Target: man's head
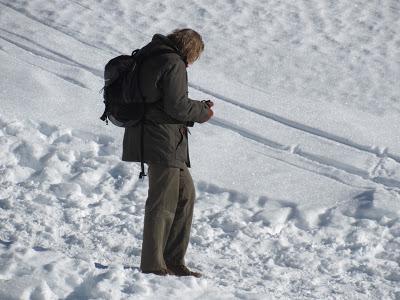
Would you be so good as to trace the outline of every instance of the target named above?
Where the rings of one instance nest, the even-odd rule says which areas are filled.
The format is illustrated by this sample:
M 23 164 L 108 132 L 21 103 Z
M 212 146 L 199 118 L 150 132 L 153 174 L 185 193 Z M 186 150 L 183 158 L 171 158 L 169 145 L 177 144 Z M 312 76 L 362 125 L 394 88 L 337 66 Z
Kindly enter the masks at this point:
M 186 59 L 186 60 L 189 65 L 195 62 L 200 56 L 204 49 L 204 44 L 201 35 L 194 30 L 185 28 L 186 29 L 177 29 L 168 35 L 167 36 L 171 41 L 175 43 L 175 44 L 182 54 Z

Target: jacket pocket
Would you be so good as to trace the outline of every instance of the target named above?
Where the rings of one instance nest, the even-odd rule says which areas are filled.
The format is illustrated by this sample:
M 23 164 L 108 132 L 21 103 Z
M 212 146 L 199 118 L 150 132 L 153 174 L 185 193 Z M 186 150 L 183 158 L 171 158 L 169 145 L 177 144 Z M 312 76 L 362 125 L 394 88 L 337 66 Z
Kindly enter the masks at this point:
M 186 162 L 187 158 L 187 137 L 186 128 L 184 127 L 182 127 L 178 129 L 176 134 L 176 138 L 177 144 L 176 142 L 175 156 L 177 160 L 181 161 Z
M 178 132 L 176 136 L 177 144 L 175 150 L 178 150 L 179 146 L 182 144 L 184 137 L 184 132 L 183 134 L 182 129 L 183 129 L 185 128 L 180 128 L 177 130 Z

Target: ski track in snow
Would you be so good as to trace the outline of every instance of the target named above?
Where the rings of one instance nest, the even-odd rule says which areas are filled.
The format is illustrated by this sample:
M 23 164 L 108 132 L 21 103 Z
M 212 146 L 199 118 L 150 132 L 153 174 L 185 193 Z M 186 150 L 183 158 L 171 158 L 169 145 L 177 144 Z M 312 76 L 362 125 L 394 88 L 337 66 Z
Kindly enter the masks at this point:
M 379 158 L 376 163 L 371 169 L 375 170 L 382 165 L 382 160 L 391 159 L 396 163 L 390 166 L 395 170 L 400 168 L 400 158 L 396 155 L 389 152 L 385 147 L 362 145 L 345 138 L 297 122 L 266 111 L 239 102 L 194 84 L 190 84 L 191 88 L 203 93 L 205 97 L 214 97 L 219 101 L 223 101 L 233 105 L 240 109 L 248 111 L 257 115 L 286 126 L 288 130 L 297 130 L 344 146 L 353 148 L 357 150 L 367 152 Z M 280 144 L 269 137 L 261 136 L 260 133 L 250 130 L 243 129 L 243 125 L 236 126 L 225 119 L 215 119 L 212 124 L 237 132 L 246 137 L 273 148 L 283 150 L 288 150 L 292 153 L 307 159 L 312 163 L 316 163 L 332 167 L 366 179 L 371 180 L 388 188 L 400 188 L 400 174 L 398 175 L 399 179 L 389 178 L 383 176 L 392 170 L 384 170 L 378 174 L 371 174 L 370 170 L 361 169 L 350 164 L 339 161 L 310 152 L 302 150 L 301 144 L 297 144 L 295 140 L 292 141 L 296 146 Z M 32 53 L 40 58 L 43 58 L 72 67 L 82 69 L 91 73 L 97 77 L 102 78 L 102 71 L 85 65 L 59 52 L 44 46 L 22 35 L 11 32 L 7 30 L 1 29 L 2 31 L 15 38 L 25 41 L 25 44 L 3 36 L 1 38 L 24 50 Z M 74 79 L 67 74 L 62 74 L 51 71 L 50 67 L 44 68 L 38 63 L 34 63 L 37 67 L 42 68 L 69 82 L 85 88 L 88 88 L 84 83 Z M 32 18 L 40 23 L 36 18 Z
M 398 163 L 400 163 L 400 157 L 396 155 L 388 153 L 385 147 L 382 151 L 382 147 L 362 145 L 340 136 L 323 131 L 317 128 L 314 128 L 280 116 L 269 112 L 264 110 L 258 109 L 248 105 L 241 103 L 237 101 L 203 88 L 201 86 L 190 84 L 190 87 L 199 91 L 203 92 L 204 94 L 212 96 L 219 100 L 221 100 L 236 106 L 240 108 L 251 112 L 279 123 L 306 133 L 314 135 L 318 137 L 332 141 L 343 145 L 354 148 L 358 150 L 368 152 L 376 155 L 388 157 L 394 160 Z
M 120 146 L 114 138 L 34 121 L 13 121 L 0 116 L 0 299 L 55 299 L 120 298 L 143 299 L 179 297 L 186 299 L 258 299 L 273 298 L 290 299 L 317 298 L 340 299 L 400 299 L 400 224 L 399 219 L 400 157 L 385 147 L 361 144 L 346 138 L 243 103 L 191 82 L 190 88 L 200 95 L 215 97 L 225 110 L 210 122 L 214 126 L 240 134 L 236 141 L 259 144 L 265 156 L 363 190 L 351 199 L 342 199 L 318 214 L 316 225 L 312 227 L 295 202 L 288 199 L 277 199 L 259 195 L 252 198 L 242 192 L 223 188 L 208 182 L 196 182 L 198 197 L 188 258 L 189 266 L 203 271 L 206 277 L 199 280 L 189 278 L 177 279 L 143 275 L 138 271 L 144 208 L 148 184 L 137 180 L 138 166 L 122 163 L 116 155 Z M 102 75 L 99 61 L 88 64 L 71 54 L 65 44 L 54 44 L 44 38 L 39 42 L 23 31 L 22 26 L 0 28 L 0 49 L 19 60 L 50 73 L 80 88 L 95 90 Z M 28 19 L 32 27 L 64 38 L 81 51 L 93 51 L 105 58 L 118 53 L 115 42 L 86 36 L 78 31 L 80 18 L 71 18 L 71 26 L 54 11 L 43 9 L 47 4 L 37 1 L 29 4 L 25 1 L 0 1 L 3 10 L 18 19 Z M 330 30 L 341 32 L 339 23 L 326 24 L 316 11 L 317 3 L 301 1 L 312 28 L 329 39 Z M 152 0 L 134 12 L 143 28 L 149 22 L 148 33 L 163 29 L 162 18 L 168 20 L 168 13 L 153 20 L 158 25 L 150 25 L 148 13 L 156 3 Z M 92 6 L 93 1 L 60 1 L 59 5 L 73 12 L 72 4 L 99 20 L 103 12 Z M 124 1 L 101 1 L 112 17 L 121 17 L 121 28 L 129 24 L 123 10 Z M 119 37 L 123 46 L 131 46 L 123 29 L 101 28 Z M 229 114 L 246 116 L 260 126 L 258 130 L 250 123 L 230 121 Z M 206 19 L 210 12 L 201 8 L 208 1 L 188 2 Z M 237 23 L 246 37 L 246 25 L 240 18 Z M 95 268 L 95 262 L 111 266 L 105 270 Z M 296 6 L 287 11 L 296 19 Z M 147 36 L 146 32 L 134 29 L 142 38 Z M 161 11 L 168 11 L 163 3 L 157 3 Z M 181 24 L 171 19 L 170 24 Z M 277 133 L 267 130 L 271 126 Z M 222 48 L 228 43 L 223 39 Z M 397 2 L 391 2 L 395 10 Z M 133 267 L 124 270 L 123 265 Z

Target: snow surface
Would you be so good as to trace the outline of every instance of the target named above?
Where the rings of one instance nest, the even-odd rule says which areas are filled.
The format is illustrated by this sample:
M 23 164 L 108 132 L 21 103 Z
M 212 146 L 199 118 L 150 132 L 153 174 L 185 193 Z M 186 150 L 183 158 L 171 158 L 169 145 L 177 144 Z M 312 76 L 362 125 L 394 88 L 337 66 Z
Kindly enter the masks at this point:
M 313 0 L 291 1 L 273 0 L 211 1 L 207 0 L 167 1 L 88 0 L 84 1 L 0 0 L 0 104 L 0 299 L 169 299 L 177 296 L 183 299 L 400 299 L 400 85 L 400 4 L 399 0 L 317 1 Z M 100 93 L 104 63 L 119 53 L 127 53 L 147 43 L 156 32 L 165 34 L 177 27 L 193 27 L 204 36 L 206 50 L 202 58 L 189 68 L 190 96 L 196 99 L 212 99 L 215 103 L 215 116 L 209 123 L 195 126 L 190 137 L 193 175 L 198 195 L 187 261 L 189 266 L 204 273 L 202 279 L 167 277 L 142 274 L 138 271 L 147 183 L 138 180 L 139 165 L 120 161 L 123 130 L 103 124 L 98 118 L 103 110 Z

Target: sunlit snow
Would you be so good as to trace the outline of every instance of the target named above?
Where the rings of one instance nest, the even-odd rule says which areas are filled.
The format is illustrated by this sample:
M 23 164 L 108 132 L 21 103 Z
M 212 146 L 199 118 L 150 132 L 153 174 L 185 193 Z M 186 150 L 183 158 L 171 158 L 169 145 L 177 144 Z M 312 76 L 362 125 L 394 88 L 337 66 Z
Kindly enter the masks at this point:
M 400 299 L 400 2 L 396 0 L 321 1 L 311 0 L 291 1 L 275 0 L 211 1 L 207 0 L 165 1 L 92 0 L 22 1 L 0 0 L 0 299 L 197 299 Z M 197 125 L 191 130 L 190 145 L 192 168 L 197 194 L 192 232 L 187 258 L 188 266 L 203 273 L 202 279 L 157 276 L 139 273 L 144 211 L 148 182 L 138 180 L 139 165 L 121 161 L 123 130 L 99 121 L 103 106 L 101 93 L 104 64 L 113 57 L 145 45 L 155 32 L 165 34 L 180 27 L 191 27 L 203 34 L 205 53 L 189 70 L 189 93 L 192 99 L 212 99 L 215 104 L 215 117 L 206 124 Z

